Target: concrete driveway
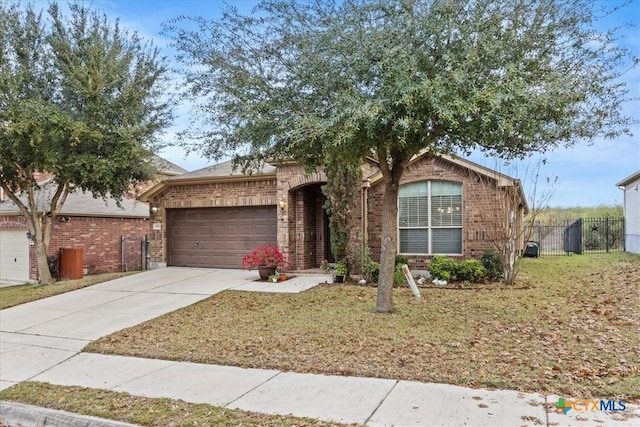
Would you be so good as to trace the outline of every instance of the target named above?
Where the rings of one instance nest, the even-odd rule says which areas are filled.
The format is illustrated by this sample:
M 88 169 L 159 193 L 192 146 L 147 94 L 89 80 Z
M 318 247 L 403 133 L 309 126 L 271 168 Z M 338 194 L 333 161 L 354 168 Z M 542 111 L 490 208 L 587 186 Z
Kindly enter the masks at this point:
M 255 282 L 258 273 L 249 271 L 220 269 L 203 269 L 170 267 L 128 276 L 75 291 L 21 305 L 0 311 L 0 390 L 22 381 L 28 380 L 74 356 L 89 342 L 124 328 L 130 327 L 197 302 L 226 289 L 273 292 L 299 292 L 310 288 L 329 278 L 314 276 L 300 276 L 283 283 L 273 283 Z

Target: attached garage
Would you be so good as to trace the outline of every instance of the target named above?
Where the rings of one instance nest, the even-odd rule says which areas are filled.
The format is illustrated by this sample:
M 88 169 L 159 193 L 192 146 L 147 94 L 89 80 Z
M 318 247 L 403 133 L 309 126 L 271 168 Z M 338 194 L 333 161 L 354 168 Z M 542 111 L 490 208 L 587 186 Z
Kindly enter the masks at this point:
M 9 282 L 24 283 L 29 281 L 29 241 L 27 238 L 25 228 L 2 228 L 4 224 L 0 224 L 0 281 Z
M 277 244 L 277 212 L 275 206 L 245 206 L 237 207 L 202 208 L 188 209 L 167 209 L 167 227 L 168 265 L 194 267 L 241 268 L 241 257 L 248 253 L 257 245 L 272 244 Z

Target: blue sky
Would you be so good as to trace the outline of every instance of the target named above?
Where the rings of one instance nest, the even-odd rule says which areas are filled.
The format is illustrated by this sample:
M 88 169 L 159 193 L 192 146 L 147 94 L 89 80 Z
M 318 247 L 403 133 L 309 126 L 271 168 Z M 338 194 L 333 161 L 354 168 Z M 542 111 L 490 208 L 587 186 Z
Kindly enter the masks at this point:
M 557 184 L 548 189 L 553 193 L 548 205 L 562 207 L 622 204 L 622 192 L 615 184 L 640 169 L 640 124 L 632 126 L 633 136 L 622 136 L 615 140 L 598 140 L 591 144 L 581 143 L 568 148 L 558 149 L 545 155 L 546 164 L 541 167 L 539 185 L 544 186 L 543 180 L 548 177 L 552 180 L 557 179 Z M 95 7 L 103 10 L 111 19 L 119 18 L 123 26 L 135 31 L 145 38 L 150 39 L 170 57 L 172 53 L 168 48 L 169 40 L 160 35 L 161 23 L 182 14 L 215 18 L 224 4 L 220 1 L 194 0 L 190 1 L 150 0 L 101 0 L 92 2 Z M 523 180 L 525 192 L 529 192 L 533 181 L 525 171 L 534 169 L 541 158 L 538 154 L 525 162 L 499 163 L 494 159 L 475 154 L 468 159 Z M 212 163 L 196 154 L 187 155 L 178 146 L 164 149 L 161 155 L 188 170 L 198 169 Z M 603 19 L 599 25 L 603 29 L 625 22 L 634 22 L 640 26 L 640 0 L 633 0 L 625 9 Z M 640 57 L 640 28 L 636 27 L 622 30 L 619 43 L 631 49 L 634 55 Z M 177 108 L 178 120 L 164 137 L 168 141 L 173 141 L 175 133 L 185 124 L 190 109 L 186 104 Z M 624 75 L 631 95 L 640 97 L 640 68 L 635 68 Z M 636 101 L 624 105 L 625 113 L 640 122 L 640 103 Z M 231 2 L 248 11 L 255 2 L 245 1 Z M 602 4 L 609 7 L 621 3 L 616 0 L 601 0 Z

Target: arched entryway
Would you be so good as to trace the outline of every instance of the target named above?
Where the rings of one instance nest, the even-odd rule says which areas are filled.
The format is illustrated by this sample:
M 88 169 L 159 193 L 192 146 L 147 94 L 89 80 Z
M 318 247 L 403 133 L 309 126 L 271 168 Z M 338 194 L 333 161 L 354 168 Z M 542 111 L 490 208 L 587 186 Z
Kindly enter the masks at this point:
M 321 189 L 323 183 L 313 183 L 292 189 L 288 193 L 288 236 L 289 258 L 295 269 L 305 269 L 318 267 L 323 259 L 331 259 L 328 219 L 324 206 L 326 198 Z

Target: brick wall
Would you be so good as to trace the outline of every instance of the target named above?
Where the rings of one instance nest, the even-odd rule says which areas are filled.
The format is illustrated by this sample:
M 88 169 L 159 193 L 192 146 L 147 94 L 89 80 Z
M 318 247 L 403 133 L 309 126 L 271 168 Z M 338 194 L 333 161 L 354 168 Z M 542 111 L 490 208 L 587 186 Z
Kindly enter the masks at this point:
M 70 217 L 68 222 L 55 222 L 50 249 L 50 254 L 56 254 L 60 248 L 83 248 L 83 266 L 89 275 L 102 273 L 122 271 L 122 246 L 121 241 L 124 237 L 125 249 L 125 267 L 127 271 L 142 270 L 141 253 L 141 239 L 149 233 L 149 221 L 143 218 L 105 218 L 83 217 Z
M 151 262 L 166 263 L 167 257 L 167 226 L 165 209 L 220 207 L 251 206 L 276 205 L 278 200 L 276 196 L 276 181 L 274 177 L 268 177 L 264 179 L 251 179 L 244 181 L 224 181 L 206 184 L 197 184 L 173 185 L 150 201 L 150 205 L 159 208 L 157 212 L 150 217 L 151 228 L 149 232 L 150 240 L 150 256 Z M 154 223 L 161 230 L 153 230 Z
M 290 262 L 292 269 L 303 269 L 317 267 L 322 259 L 326 256 L 324 248 L 324 233 L 325 221 L 323 205 L 325 200 L 320 188 L 326 181 L 326 177 L 322 171 L 318 170 L 311 172 L 306 171 L 303 165 L 285 163 L 277 166 L 277 199 L 286 201 L 286 209 L 278 212 L 278 245 Z
M 65 222 L 56 221 L 53 225 L 52 236 L 48 254 L 57 256 L 60 248 L 83 248 L 83 268 L 87 270 L 87 275 L 121 271 L 121 236 L 125 236 L 126 250 L 125 262 L 129 271 L 141 269 L 140 241 L 149 231 L 149 221 L 142 218 L 112 218 L 90 217 L 71 217 Z M 35 249 L 33 245 L 30 249 L 30 279 L 38 280 L 37 265 L 35 257 Z M 27 224 L 25 218 L 14 216 L 0 217 L 0 222 L 10 220 Z
M 463 258 L 479 258 L 485 250 L 493 247 L 490 239 L 492 232 L 491 228 L 495 222 L 495 218 L 500 218 L 506 214 L 499 210 L 503 205 L 503 190 L 498 188 L 495 181 L 479 175 L 467 169 L 442 159 L 424 159 L 410 164 L 404 172 L 400 185 L 429 180 L 438 180 L 462 183 L 463 203 Z M 383 199 L 383 183 L 379 181 L 369 189 L 367 214 L 368 226 L 368 242 L 375 260 L 379 260 L 382 219 L 381 215 Z M 410 255 L 409 259 L 412 269 L 425 269 L 430 256 Z

